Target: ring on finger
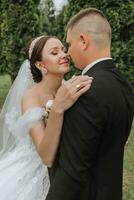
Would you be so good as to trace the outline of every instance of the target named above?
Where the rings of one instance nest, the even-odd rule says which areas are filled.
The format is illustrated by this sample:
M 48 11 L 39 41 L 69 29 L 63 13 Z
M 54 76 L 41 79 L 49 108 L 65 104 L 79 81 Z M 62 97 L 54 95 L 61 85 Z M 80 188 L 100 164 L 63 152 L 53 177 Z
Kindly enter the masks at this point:
M 81 86 L 80 84 L 77 84 L 76 87 L 77 90 L 79 90 Z

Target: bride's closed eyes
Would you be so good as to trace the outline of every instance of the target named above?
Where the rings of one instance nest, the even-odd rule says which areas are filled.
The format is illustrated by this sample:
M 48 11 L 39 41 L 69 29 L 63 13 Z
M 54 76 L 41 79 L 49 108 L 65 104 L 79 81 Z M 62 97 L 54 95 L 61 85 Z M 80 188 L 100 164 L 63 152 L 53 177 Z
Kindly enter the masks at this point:
M 52 55 L 57 55 L 58 53 L 56 50 L 55 52 L 51 52 Z
M 54 47 L 52 52 L 51 53 L 52 55 L 56 55 L 61 51 L 65 53 L 66 53 L 66 49 L 67 48 L 63 47 L 60 49 L 56 47 Z

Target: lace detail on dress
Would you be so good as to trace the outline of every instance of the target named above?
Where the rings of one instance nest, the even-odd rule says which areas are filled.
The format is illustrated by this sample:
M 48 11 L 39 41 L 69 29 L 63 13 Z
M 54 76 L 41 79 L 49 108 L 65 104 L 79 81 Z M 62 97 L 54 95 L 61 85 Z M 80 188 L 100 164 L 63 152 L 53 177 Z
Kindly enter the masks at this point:
M 17 193 L 18 199 L 21 200 L 27 200 L 30 196 L 30 200 L 37 200 L 37 199 L 41 200 L 45 200 L 45 198 L 48 192 L 50 185 L 49 180 L 48 173 L 46 168 L 41 166 L 40 163 L 35 163 L 33 167 L 36 168 L 33 175 L 33 171 L 27 174 L 26 174 L 22 177 L 18 177 L 18 182 L 20 189 Z M 38 192 L 37 190 L 38 187 Z M 37 192 L 32 192 L 35 191 Z M 27 189 L 26 187 L 27 185 Z
M 34 107 L 26 111 L 23 115 L 18 118 L 14 107 L 11 112 L 7 114 L 5 119 L 9 130 L 11 131 L 16 141 L 16 147 L 11 151 L 7 155 L 7 156 L 0 160 L 0 189 L 1 193 L 0 196 L 0 200 L 7 200 L 10 196 L 10 200 L 45 200 L 50 186 L 48 171 L 47 167 L 42 162 L 32 142 L 31 138 L 29 134 L 29 128 L 33 127 L 39 120 L 43 119 L 44 113 L 44 108 L 38 107 Z

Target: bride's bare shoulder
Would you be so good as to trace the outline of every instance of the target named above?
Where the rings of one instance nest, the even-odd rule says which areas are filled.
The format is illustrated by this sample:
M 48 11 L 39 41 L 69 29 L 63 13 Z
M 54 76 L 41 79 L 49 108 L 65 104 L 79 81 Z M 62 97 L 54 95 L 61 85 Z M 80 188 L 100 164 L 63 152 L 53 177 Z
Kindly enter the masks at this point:
M 36 89 L 34 88 L 32 88 L 27 91 L 25 93 L 22 98 L 21 104 L 21 108 L 22 112 L 23 113 L 29 109 L 30 108 L 35 107 L 39 107 L 41 105 L 40 102 L 39 96 Z

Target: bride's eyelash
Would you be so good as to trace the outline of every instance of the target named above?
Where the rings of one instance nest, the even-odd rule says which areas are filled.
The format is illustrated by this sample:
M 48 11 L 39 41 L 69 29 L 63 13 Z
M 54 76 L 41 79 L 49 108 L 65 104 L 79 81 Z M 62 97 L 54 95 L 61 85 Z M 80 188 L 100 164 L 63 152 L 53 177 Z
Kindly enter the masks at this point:
M 58 53 L 58 51 L 54 51 L 50 53 L 53 55 L 57 55 Z M 67 50 L 64 46 L 64 48 L 62 48 L 62 50 L 65 54 L 67 51 Z
M 59 52 L 53 52 L 50 54 L 55 55 L 59 54 L 57 53 Z

